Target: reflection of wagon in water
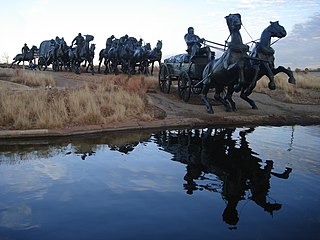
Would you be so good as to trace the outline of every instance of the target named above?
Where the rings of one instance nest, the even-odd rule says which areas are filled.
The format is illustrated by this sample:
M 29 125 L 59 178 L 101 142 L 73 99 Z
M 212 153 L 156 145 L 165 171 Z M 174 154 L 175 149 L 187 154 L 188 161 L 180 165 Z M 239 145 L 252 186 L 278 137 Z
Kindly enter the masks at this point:
M 161 63 L 160 67 L 159 78 L 159 86 L 161 92 L 169 93 L 173 81 L 178 81 L 178 89 L 179 95 L 182 100 L 186 102 L 190 99 L 191 93 L 196 94 L 200 94 L 202 87 L 202 74 L 205 67 L 208 63 L 208 57 L 203 55 L 194 56 L 190 62 L 188 54 L 181 54 L 179 55 L 173 56 L 164 60 L 164 63 Z

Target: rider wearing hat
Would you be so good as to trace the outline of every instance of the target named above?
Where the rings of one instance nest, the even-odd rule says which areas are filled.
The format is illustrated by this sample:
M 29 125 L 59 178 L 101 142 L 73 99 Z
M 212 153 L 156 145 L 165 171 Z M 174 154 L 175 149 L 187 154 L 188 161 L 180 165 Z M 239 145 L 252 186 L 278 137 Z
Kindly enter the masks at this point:
M 190 61 L 195 55 L 199 55 L 206 54 L 208 57 L 209 62 L 211 59 L 211 52 L 209 47 L 205 47 L 201 48 L 201 44 L 206 40 L 204 38 L 200 38 L 200 37 L 194 34 L 194 30 L 193 26 L 188 28 L 188 32 L 189 33 L 185 34 L 184 39 L 187 45 L 187 51 L 190 56 Z
M 84 38 L 81 34 L 82 33 L 78 33 L 78 34 L 73 40 L 71 45 L 72 47 L 75 42 L 76 48 L 76 52 L 79 57 L 80 55 L 80 51 L 82 47 L 84 44 L 85 39 Z
M 115 37 L 116 36 L 112 35 L 108 38 L 107 37 L 106 44 L 106 49 L 109 49 L 111 47 L 113 39 L 115 39 Z
M 25 43 L 21 50 L 22 52 L 22 53 L 24 59 L 26 55 L 29 51 L 30 50 L 26 43 Z

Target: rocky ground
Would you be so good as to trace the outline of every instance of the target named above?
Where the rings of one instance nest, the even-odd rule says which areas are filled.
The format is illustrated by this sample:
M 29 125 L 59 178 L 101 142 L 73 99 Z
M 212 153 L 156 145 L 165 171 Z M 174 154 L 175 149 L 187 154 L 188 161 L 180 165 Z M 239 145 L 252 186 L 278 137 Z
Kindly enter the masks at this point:
M 155 120 L 146 122 L 134 121 L 95 126 L 80 126 L 64 129 L 36 130 L 32 132 L 24 131 L 16 131 L 16 133 L 8 131 L 2 131 L 2 136 L 27 135 L 31 134 L 40 135 L 60 135 L 79 134 L 91 132 L 111 131 L 131 129 L 161 128 L 164 127 L 168 128 L 189 127 L 201 127 L 210 125 L 219 126 L 246 126 L 269 125 L 290 125 L 297 124 L 301 125 L 320 124 L 320 91 L 302 89 L 292 99 L 293 103 L 288 103 L 284 102 L 284 93 L 279 90 L 271 91 L 266 94 L 260 93 L 254 93 L 250 96 L 256 103 L 259 109 L 252 109 L 245 101 L 241 99 L 237 93 L 233 96 L 237 106 L 237 112 L 226 112 L 223 106 L 215 101 L 211 92 L 209 95 L 214 108 L 214 114 L 208 114 L 204 106 L 197 95 L 193 95 L 187 104 L 179 99 L 177 91 L 174 86 L 169 94 L 162 93 L 157 89 L 151 89 L 148 94 L 149 99 L 152 104 L 148 106 L 147 110 L 154 114 Z M 84 73 L 77 75 L 73 73 L 61 72 L 52 72 L 48 72 L 53 75 L 57 85 L 60 88 L 77 86 L 94 78 L 97 78 L 98 74 L 93 77 L 91 74 Z

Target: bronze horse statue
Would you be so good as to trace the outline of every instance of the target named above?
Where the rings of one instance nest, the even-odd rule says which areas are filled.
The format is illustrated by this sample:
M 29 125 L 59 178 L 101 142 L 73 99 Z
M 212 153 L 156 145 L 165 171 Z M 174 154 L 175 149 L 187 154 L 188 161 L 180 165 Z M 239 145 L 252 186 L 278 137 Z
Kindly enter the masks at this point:
M 149 72 L 148 69 L 149 62 L 148 61 L 149 51 L 150 53 L 151 49 L 150 43 L 148 43 L 142 46 L 137 46 L 134 51 L 133 58 L 133 64 L 136 66 L 138 66 L 138 73 L 142 73 L 146 75 L 148 75 Z
M 26 61 L 30 62 L 31 61 L 34 59 L 35 59 L 35 52 L 39 49 L 36 46 L 32 46 L 30 50 L 25 54 L 17 54 L 13 59 L 13 61 L 11 65 L 10 64 L 10 68 L 12 68 L 13 64 L 17 63 L 18 66 L 21 61 L 24 61 L 22 62 Z
M 63 66 L 65 70 L 70 69 L 69 55 L 68 52 L 70 48 L 66 43 L 65 41 L 61 41 L 57 46 L 55 57 L 56 64 L 55 64 L 57 68 L 56 67 L 57 72 L 59 69 L 60 71 Z
M 82 47 L 81 47 L 79 55 L 77 53 L 75 49 L 70 49 L 69 52 L 69 57 L 72 69 L 75 73 L 80 74 L 80 66 L 81 62 L 86 61 L 88 62 L 92 75 L 94 74 L 93 62 L 94 52 L 90 51 L 90 41 L 91 41 L 95 38 L 91 35 L 85 35 L 85 41 Z
M 123 73 L 128 73 L 126 74 L 130 75 L 134 73 L 134 63 L 133 58 L 136 46 L 137 46 L 137 41 L 135 38 L 131 37 L 129 37 L 124 43 L 123 45 L 119 46 L 118 47 L 118 53 L 119 61 L 120 61 Z
M 159 67 L 161 62 L 162 56 L 162 50 L 161 52 L 162 46 L 162 42 L 163 41 L 159 40 L 158 41 L 155 48 L 150 51 L 148 55 L 149 62 L 151 63 L 151 75 L 153 75 L 154 63 L 158 61 Z
M 241 90 L 240 97 L 246 101 L 251 105 L 252 109 L 258 109 L 254 101 L 248 97 L 252 92 L 256 84 L 259 79 L 266 75 L 270 80 L 268 85 L 269 89 L 274 90 L 276 87 L 274 81 L 274 76 L 281 72 L 287 74 L 289 83 L 294 84 L 296 81 L 293 75 L 292 71 L 282 66 L 275 68 L 274 60 L 275 60 L 274 54 L 275 52 L 271 45 L 271 38 L 276 37 L 280 39 L 286 36 L 286 31 L 284 27 L 280 25 L 278 21 L 274 22 L 270 22 L 270 25 L 265 29 L 263 31 L 260 38 L 260 41 L 256 43 L 252 51 L 251 51 L 247 66 L 245 68 L 245 81 L 239 90 Z M 233 101 L 230 102 L 234 111 L 236 108 Z
M 207 94 L 210 88 L 215 88 L 215 93 L 214 98 L 225 106 L 227 111 L 231 111 L 232 109 L 229 103 L 226 99 L 232 101 L 231 96 L 233 88 L 234 90 L 234 85 L 242 85 L 244 82 L 244 71 L 245 61 L 246 57 L 248 57 L 247 53 L 249 49 L 248 45 L 243 44 L 242 39 L 240 32 L 241 26 L 242 24 L 241 19 L 241 15 L 237 13 L 238 14 L 230 14 L 225 17 L 227 22 L 228 27 L 230 32 L 230 42 L 227 43 L 227 49 L 220 58 L 210 61 L 206 66 L 203 72 L 203 78 L 202 82 L 203 84 L 200 96 L 202 101 L 206 105 L 208 113 L 213 113 L 213 108 L 207 97 Z M 224 91 L 225 87 L 228 87 L 228 91 L 225 98 L 220 95 Z

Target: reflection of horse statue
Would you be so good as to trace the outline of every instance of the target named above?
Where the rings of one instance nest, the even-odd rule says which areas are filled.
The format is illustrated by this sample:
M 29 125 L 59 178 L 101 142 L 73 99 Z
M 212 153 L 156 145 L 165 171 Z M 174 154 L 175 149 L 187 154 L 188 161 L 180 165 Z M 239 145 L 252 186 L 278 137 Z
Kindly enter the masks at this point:
M 259 80 L 262 76 L 266 75 L 270 81 L 268 85 L 270 90 L 274 90 L 276 87 L 274 81 L 274 76 L 280 72 L 286 73 L 289 77 L 288 82 L 294 84 L 295 84 L 295 79 L 291 70 L 287 69 L 282 66 L 275 68 L 274 63 L 274 55 L 275 51 L 271 46 L 271 38 L 273 37 L 282 38 L 286 36 L 286 31 L 283 26 L 280 25 L 278 21 L 274 22 L 270 22 L 270 25 L 265 29 L 263 31 L 261 35 L 260 42 L 256 43 L 256 44 L 250 55 L 249 66 L 250 67 L 246 66 L 245 73 L 245 81 L 241 88 L 241 92 L 240 97 L 246 101 L 251 105 L 253 109 L 258 109 L 254 101 L 248 97 L 256 85 L 257 80 Z M 253 59 L 257 57 L 257 60 Z M 235 106 L 232 107 L 235 109 Z
M 230 33 L 231 40 L 228 44 L 228 48 L 226 52 L 218 59 L 214 61 L 209 62 L 205 68 L 203 72 L 203 85 L 201 93 L 201 100 L 203 101 L 207 108 L 208 113 L 213 113 L 212 106 L 207 97 L 207 94 L 211 86 L 215 88 L 215 99 L 220 102 L 226 107 L 227 111 L 231 111 L 231 107 L 227 101 L 219 95 L 224 91 L 224 87 L 226 86 L 230 87 L 236 84 L 242 84 L 244 81 L 244 72 L 243 74 L 246 53 L 249 49 L 248 45 L 243 44 L 241 35 L 240 34 L 240 30 L 242 23 L 240 14 L 230 14 L 224 18 L 226 18 L 227 23 Z M 226 98 L 231 100 L 231 96 L 228 90 Z
M 162 42 L 163 41 L 159 40 L 158 41 L 155 48 L 149 52 L 149 54 L 148 58 L 151 64 L 151 75 L 153 75 L 154 63 L 158 61 L 159 67 L 161 62 L 162 56 L 162 50 L 161 52 L 162 46 Z
M 18 66 L 21 61 L 25 62 L 23 61 L 29 61 L 29 62 L 33 60 L 35 57 L 35 52 L 39 49 L 35 46 L 32 46 L 32 47 L 27 53 L 23 54 L 18 54 L 12 59 L 14 60 L 10 66 L 10 69 L 13 65 L 13 64 L 17 63 Z
M 270 187 L 270 180 L 272 176 L 287 180 L 292 169 L 288 168 L 282 173 L 273 172 L 273 160 L 266 160 L 264 165 L 260 158 L 256 157 L 257 155 L 251 148 L 245 136 L 255 130 L 253 128 L 240 131 L 238 138 L 234 138 L 235 129 L 209 129 L 204 130 L 183 130 L 172 135 L 170 131 L 166 131 L 156 136 L 156 141 L 164 150 L 173 154 L 173 160 L 187 165 L 186 170 L 184 188 L 187 194 L 192 194 L 198 190 L 205 190 L 216 193 L 220 193 L 222 197 L 227 203 L 222 215 L 224 220 L 227 224 L 235 226 L 239 220 L 237 207 L 239 202 L 243 200 L 251 200 L 271 214 L 275 211 L 280 210 L 282 205 L 278 203 L 272 203 L 268 201 L 268 194 Z M 217 178 L 207 177 L 213 174 Z M 248 198 L 248 192 L 252 194 Z

